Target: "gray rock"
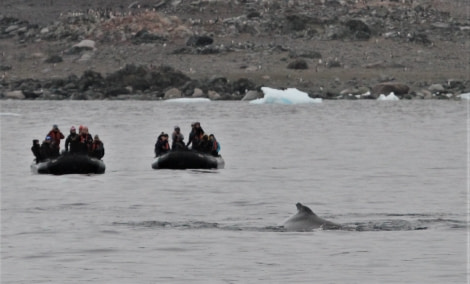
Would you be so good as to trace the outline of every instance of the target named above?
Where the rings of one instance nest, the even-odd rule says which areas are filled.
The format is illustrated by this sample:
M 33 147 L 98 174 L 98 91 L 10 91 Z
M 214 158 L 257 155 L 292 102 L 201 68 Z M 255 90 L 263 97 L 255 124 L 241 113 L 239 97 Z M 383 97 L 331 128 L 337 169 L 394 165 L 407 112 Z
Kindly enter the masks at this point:
M 345 24 L 345 26 L 349 28 L 350 33 L 349 37 L 354 39 L 361 40 L 368 40 L 371 36 L 371 31 L 368 25 L 366 24 L 361 20 L 355 19 L 351 19 L 353 20 L 348 20 Z
M 258 91 L 253 90 L 249 90 L 242 99 L 242 101 L 249 101 L 257 99 L 262 97 L 262 93 L 261 95 Z
M 406 85 L 401 83 L 393 82 L 383 82 L 385 83 L 380 83 L 376 85 L 372 88 L 371 93 L 373 95 L 378 96 L 382 94 L 387 95 L 393 92 L 395 95 L 400 96 L 408 93 L 410 88 Z
M 187 46 L 200 47 L 212 44 L 214 40 L 213 39 L 212 37 L 203 35 L 203 36 L 194 35 L 189 38 L 186 43 Z
M 363 87 L 357 88 L 353 87 L 355 88 L 350 88 L 344 89 L 338 93 L 342 96 L 345 96 L 350 94 L 354 96 L 358 96 L 366 94 L 368 94 L 369 90 L 367 87 Z
M 164 99 L 171 99 L 180 98 L 182 97 L 182 93 L 179 89 L 175 88 L 170 88 L 172 89 L 167 90 L 164 95 Z
M 438 84 L 432 84 L 432 85 L 428 87 L 428 90 L 434 93 L 438 92 L 440 93 L 445 91 L 444 87 L 442 86 L 444 85 Z
M 221 99 L 221 95 L 215 91 L 211 90 L 209 90 L 208 93 L 208 98 L 212 100 L 217 100 Z
M 17 91 L 13 91 L 5 92 L 4 94 L 4 98 L 9 99 L 18 99 L 20 100 L 25 99 L 25 96 L 21 90 L 15 90 Z
M 191 96 L 194 97 L 198 98 L 203 97 L 204 97 L 204 93 L 203 90 L 202 90 L 199 88 L 195 88 Z
M 5 33 L 10 33 L 15 31 L 19 29 L 19 26 L 17 25 L 12 25 L 10 26 L 5 29 Z
M 455 79 L 449 79 L 447 82 L 447 86 L 451 89 L 455 89 L 461 91 L 463 91 L 465 88 L 465 84 L 461 80 Z
M 303 59 L 296 59 L 288 64 L 287 68 L 290 69 L 307 69 L 309 68 L 307 62 Z
M 95 41 L 91 40 L 82 40 L 82 41 L 78 43 L 73 46 L 74 48 L 78 48 L 86 50 L 96 50 Z

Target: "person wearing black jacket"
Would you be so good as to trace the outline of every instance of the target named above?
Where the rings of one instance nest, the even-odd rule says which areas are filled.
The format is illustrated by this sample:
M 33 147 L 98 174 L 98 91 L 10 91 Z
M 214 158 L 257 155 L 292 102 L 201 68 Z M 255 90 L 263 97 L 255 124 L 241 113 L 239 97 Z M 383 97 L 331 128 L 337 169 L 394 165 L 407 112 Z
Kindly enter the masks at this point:
M 72 126 L 70 130 L 70 134 L 68 136 L 65 141 L 65 148 L 66 152 L 75 153 L 79 153 L 80 151 L 81 144 L 80 143 L 80 138 L 78 134 L 77 135 L 76 130 L 74 126 Z
M 157 157 L 163 154 L 168 152 L 170 149 L 168 141 L 168 134 L 162 132 L 158 137 L 156 142 L 154 151 L 155 153 L 155 157 Z
M 55 157 L 55 152 L 52 148 L 52 140 L 50 136 L 47 136 L 45 140 L 43 142 L 40 147 L 40 155 L 42 159 L 47 159 L 53 157 Z
M 193 144 L 192 149 L 197 150 L 199 147 L 199 145 L 204 134 L 204 131 L 201 126 L 199 122 L 194 122 L 196 123 L 192 124 L 192 129 L 190 134 L 189 135 L 189 140 L 186 146 L 188 146 L 192 143 Z
M 94 138 L 93 142 L 91 146 L 90 152 L 90 156 L 95 158 L 100 159 L 104 156 L 105 153 L 104 146 L 103 142 L 101 141 L 98 135 L 95 135 Z
M 184 141 L 184 135 L 180 132 L 180 128 L 179 126 L 175 126 L 174 128 L 174 132 L 172 134 L 172 144 L 171 149 L 174 150 L 179 150 L 184 149 L 186 148 L 183 139 Z
M 37 164 L 43 160 L 41 156 L 41 147 L 39 143 L 39 140 L 35 139 L 33 141 L 33 146 L 31 147 L 31 151 L 32 151 L 35 157 L 36 164 Z

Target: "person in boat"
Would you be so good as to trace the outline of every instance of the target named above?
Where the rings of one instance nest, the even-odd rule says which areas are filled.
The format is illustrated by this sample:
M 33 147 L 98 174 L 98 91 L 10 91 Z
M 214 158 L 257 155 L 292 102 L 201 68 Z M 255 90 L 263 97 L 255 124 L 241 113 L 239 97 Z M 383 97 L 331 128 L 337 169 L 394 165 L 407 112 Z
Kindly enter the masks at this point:
M 35 157 L 35 160 L 36 164 L 37 164 L 43 160 L 41 154 L 41 147 L 38 139 L 34 139 L 33 142 L 33 146 L 32 144 L 31 150 L 33 153 Z
M 65 137 L 61 131 L 59 129 L 57 124 L 54 124 L 52 128 L 46 136 L 52 137 L 51 138 L 51 144 L 53 152 L 54 155 L 58 156 L 60 151 L 60 143 L 61 139 L 64 139 Z
M 199 122 L 195 122 L 192 126 L 193 127 L 191 133 L 190 132 L 190 137 L 187 145 L 188 147 L 191 143 L 192 145 L 192 149 L 195 150 L 199 150 L 203 135 L 204 135 L 204 131 L 201 126 Z
M 209 138 L 211 149 L 211 154 L 215 156 L 218 156 L 219 154 L 220 148 L 221 150 L 220 144 L 212 133 L 211 135 L 210 133 Z
M 79 149 L 79 153 L 84 154 L 89 154 L 87 153 L 91 150 L 91 146 L 93 142 L 93 138 L 92 138 L 91 134 L 88 133 L 88 128 L 85 126 L 83 126 L 80 132 L 79 138 L 80 145 Z
M 201 140 L 199 144 L 198 150 L 205 153 L 210 153 L 211 151 L 211 142 L 209 140 L 209 136 L 207 135 L 203 135 Z
M 52 139 L 50 136 L 46 136 L 45 140 L 42 143 L 40 147 L 40 155 L 42 159 L 46 159 L 55 157 L 56 155 L 55 151 L 53 151 L 52 146 Z
M 194 138 L 195 132 L 195 123 L 191 123 L 191 130 L 188 136 L 188 140 L 189 139 L 186 145 L 186 147 L 190 147 L 189 146 L 192 142 Z
M 186 147 L 184 141 L 184 135 L 181 133 L 179 125 L 174 127 L 174 131 L 172 134 L 172 144 L 171 149 L 173 150 L 177 150 L 186 149 Z
M 80 138 L 78 134 L 77 135 L 76 130 L 74 126 L 72 126 L 70 130 L 70 134 L 68 136 L 65 141 L 65 151 L 73 154 L 74 153 L 79 153 L 81 145 L 80 144 Z
M 163 132 L 158 136 L 154 151 L 155 153 L 155 157 L 157 157 L 166 153 L 169 151 L 170 151 L 170 149 L 168 141 L 168 134 L 167 134 Z
M 90 152 L 90 156 L 101 160 L 105 153 L 104 146 L 103 142 L 100 139 L 98 135 L 95 135 L 94 138 L 93 143 L 92 141 Z

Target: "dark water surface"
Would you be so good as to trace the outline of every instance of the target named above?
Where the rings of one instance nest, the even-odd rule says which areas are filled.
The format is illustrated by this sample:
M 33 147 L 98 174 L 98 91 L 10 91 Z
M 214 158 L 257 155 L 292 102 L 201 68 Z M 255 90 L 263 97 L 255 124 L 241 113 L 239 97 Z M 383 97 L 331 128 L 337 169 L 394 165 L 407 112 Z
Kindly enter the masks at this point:
M 327 101 L 319 104 L 295 106 L 277 105 L 252 105 L 242 102 L 178 103 L 129 101 L 1 101 L 1 283 L 259 283 L 463 283 L 467 281 L 467 134 L 467 102 L 443 101 Z M 88 125 L 91 134 L 99 134 L 105 144 L 107 172 L 103 175 L 80 175 L 52 176 L 31 174 L 29 167 L 33 158 L 30 150 L 32 138 L 43 139 L 53 124 L 58 124 L 65 135 L 72 125 Z M 226 161 L 225 169 L 213 171 L 188 171 L 152 170 L 153 146 L 159 131 L 169 132 L 178 124 L 187 138 L 192 121 L 200 121 L 206 132 L 215 134 L 222 145 L 221 153 Z M 323 218 L 345 225 L 344 231 L 283 232 L 278 226 L 296 211 L 296 202 L 302 202 Z

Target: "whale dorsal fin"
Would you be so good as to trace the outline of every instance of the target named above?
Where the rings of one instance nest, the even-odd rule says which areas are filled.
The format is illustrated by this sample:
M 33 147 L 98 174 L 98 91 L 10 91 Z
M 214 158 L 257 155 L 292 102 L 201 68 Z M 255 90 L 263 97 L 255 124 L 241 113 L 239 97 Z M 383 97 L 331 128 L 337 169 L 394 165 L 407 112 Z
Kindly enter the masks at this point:
M 302 205 L 299 201 L 296 205 L 297 208 L 299 212 L 304 212 L 308 214 L 316 215 L 309 207 Z

